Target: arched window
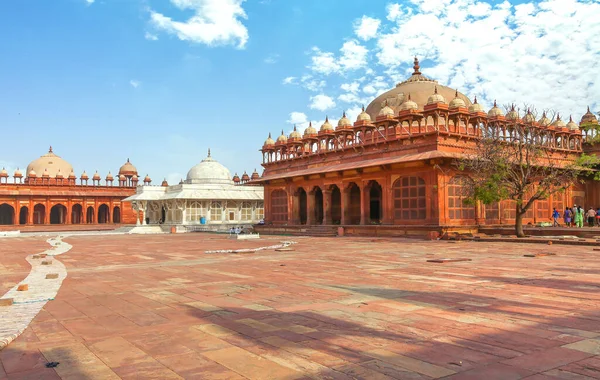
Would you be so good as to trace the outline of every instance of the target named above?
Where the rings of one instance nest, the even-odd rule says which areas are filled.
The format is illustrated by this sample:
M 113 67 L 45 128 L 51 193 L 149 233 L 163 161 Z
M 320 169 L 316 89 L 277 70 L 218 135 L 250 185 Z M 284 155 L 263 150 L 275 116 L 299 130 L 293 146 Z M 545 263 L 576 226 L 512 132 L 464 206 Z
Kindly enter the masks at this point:
M 498 220 L 499 218 L 499 202 L 495 202 L 490 204 L 485 205 L 485 216 L 486 220 Z
M 411 220 L 426 219 L 426 194 L 425 181 L 419 177 L 403 177 L 396 180 L 393 185 L 394 205 L 394 218 L 397 220 Z
M 222 213 L 223 211 L 221 203 L 217 202 L 213 202 L 211 205 L 211 209 L 210 211 L 211 217 L 211 221 L 215 222 L 216 221 L 221 221 L 222 219 Z
M 186 211 L 186 221 L 192 223 L 200 223 L 201 217 L 206 216 L 206 210 L 203 203 L 196 201 L 192 201 Z
M 263 203 L 259 203 L 256 208 L 255 211 L 255 220 L 261 221 L 260 220 L 264 219 L 264 205 Z
M 472 205 L 466 204 L 465 186 L 471 181 L 468 177 L 457 175 L 451 179 L 448 185 L 448 210 L 450 219 L 475 219 L 475 207 Z
M 287 193 L 283 190 L 276 190 L 271 193 L 271 217 L 274 222 L 287 222 L 288 218 L 288 204 Z
M 241 206 L 241 220 L 244 221 L 251 221 L 252 219 L 252 204 L 248 202 L 243 202 Z

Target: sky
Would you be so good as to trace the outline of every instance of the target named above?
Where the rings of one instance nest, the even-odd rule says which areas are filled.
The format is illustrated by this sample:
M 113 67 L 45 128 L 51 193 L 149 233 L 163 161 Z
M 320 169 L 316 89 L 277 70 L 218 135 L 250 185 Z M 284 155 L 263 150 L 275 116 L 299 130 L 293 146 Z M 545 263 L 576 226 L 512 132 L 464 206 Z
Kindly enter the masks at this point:
M 142 176 L 149 174 L 157 185 L 165 178 L 172 184 L 177 182 L 211 150 L 213 157 L 235 173 L 262 171 L 260 148 L 270 131 L 275 139 L 283 130 L 287 135 L 296 124 L 301 131 L 312 121 L 318 129 L 327 115 L 333 123 L 346 111 L 353 121 L 363 105 L 411 75 L 413 56 L 419 56 L 423 74 L 464 93 L 489 108 L 493 102 L 527 104 L 573 116 L 577 122 L 588 106 L 595 112 L 600 111 L 600 21 L 600 0 L 556 0 L 534 1 L 434 0 L 389 1 L 384 0 L 1 0 L 0 5 L 0 163 L 10 173 L 49 151 L 48 146 L 73 165 L 76 173 L 114 173 L 129 158 Z

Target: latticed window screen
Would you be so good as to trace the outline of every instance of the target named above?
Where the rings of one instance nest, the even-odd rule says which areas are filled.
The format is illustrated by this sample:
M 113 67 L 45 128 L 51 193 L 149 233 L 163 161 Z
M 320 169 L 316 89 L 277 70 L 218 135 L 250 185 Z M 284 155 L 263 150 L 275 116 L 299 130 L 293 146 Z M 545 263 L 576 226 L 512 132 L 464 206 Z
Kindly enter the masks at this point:
M 199 223 L 202 216 L 205 216 L 206 212 L 206 211 L 203 206 L 202 202 L 193 201 L 186 210 L 186 220 L 189 222 L 194 222 Z
M 448 210 L 450 219 L 475 219 L 475 207 L 472 205 L 466 204 L 465 186 L 470 179 L 463 176 L 454 176 L 450 181 L 448 185 Z
M 287 193 L 282 190 L 274 190 L 271 195 L 271 216 L 273 221 L 288 221 L 288 206 Z
M 241 220 L 244 221 L 248 221 L 252 220 L 252 207 L 251 203 L 247 202 L 243 202 L 241 206 Z
M 426 219 L 426 194 L 425 181 L 419 177 L 402 177 L 395 181 L 393 185 L 394 203 L 394 218 L 397 220 L 409 220 Z
M 211 205 L 211 209 L 210 211 L 211 217 L 211 221 L 221 221 L 222 219 L 222 213 L 223 211 L 221 203 L 217 202 L 213 202 Z
M 499 204 L 498 202 L 494 202 L 494 203 L 486 205 L 485 206 L 485 216 L 486 220 L 495 220 L 499 219 Z

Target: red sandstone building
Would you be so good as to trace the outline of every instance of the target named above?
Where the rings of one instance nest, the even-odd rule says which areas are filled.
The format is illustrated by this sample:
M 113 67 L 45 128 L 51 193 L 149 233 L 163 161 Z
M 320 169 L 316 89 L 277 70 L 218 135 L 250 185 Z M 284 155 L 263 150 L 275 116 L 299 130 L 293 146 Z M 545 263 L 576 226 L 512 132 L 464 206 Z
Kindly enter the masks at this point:
M 469 206 L 463 202 L 461 186 L 469 178 L 456 170 L 452 162 L 463 154 L 485 128 L 493 128 L 509 136 L 511 124 L 518 123 L 529 126 L 556 155 L 557 159 L 572 159 L 593 147 L 585 143 L 586 135 L 572 119 L 565 123 L 559 116 L 551 121 L 545 114 L 537 121 L 531 112 L 520 114 L 513 108 L 505 114 L 496 104 L 486 112 L 481 105 L 455 90 L 443 86 L 421 74 L 419 64 L 415 58 L 414 72 L 411 77 L 377 98 L 352 123 L 344 114 L 335 128 L 327 119 L 318 131 L 311 125 L 301 134 L 295 130 L 288 136 L 283 134 L 274 140 L 269 136 L 262 147 L 264 176 L 252 182 L 264 184 L 265 224 L 274 226 L 329 225 L 344 225 L 350 233 L 375 229 L 379 231 L 403 230 L 433 229 L 514 223 L 515 209 L 513 201 L 503 201 L 498 204 Z M 562 210 L 567 206 L 580 205 L 600 207 L 600 198 L 597 183 L 587 183 L 535 203 L 525 216 L 524 223 L 548 221 L 553 207 Z M 597 127 L 597 118 L 588 110 L 580 123 Z
M 11 178 L 5 169 L 0 170 L 0 225 L 17 226 L 46 225 L 108 224 L 135 223 L 135 214 L 129 203 L 121 202 L 125 198 L 134 194 L 139 180 L 137 170 L 128 160 L 120 169 L 116 179 L 109 173 L 103 180 L 98 172 L 89 177 L 85 170 L 78 179 L 70 163 L 55 154 L 50 146 L 49 152 L 29 164 L 25 173 L 17 169 Z M 150 177 L 145 177 L 144 184 L 150 184 Z

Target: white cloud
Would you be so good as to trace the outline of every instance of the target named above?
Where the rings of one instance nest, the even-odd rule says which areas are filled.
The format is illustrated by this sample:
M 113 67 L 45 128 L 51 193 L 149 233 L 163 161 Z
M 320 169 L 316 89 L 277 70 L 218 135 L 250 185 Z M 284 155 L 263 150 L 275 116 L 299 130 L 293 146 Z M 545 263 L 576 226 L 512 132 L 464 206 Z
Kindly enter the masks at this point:
M 94 0 L 85 0 L 88 6 L 89 5 L 90 5 L 94 3 L 96 1 Z
M 363 16 L 363 17 L 355 22 L 354 27 L 355 34 L 361 39 L 366 41 L 376 37 L 381 21 L 367 16 Z
M 306 123 L 308 119 L 307 118 L 306 114 L 305 114 L 301 112 L 291 112 L 287 121 L 287 123 L 292 124 L 301 124 Z
M 132 80 L 134 79 L 130 80 L 130 82 L 129 82 L 132 87 L 137 88 L 141 85 L 141 82 L 137 80 Z
M 158 40 L 158 36 L 149 32 L 146 32 L 145 35 L 145 39 L 149 40 L 154 41 Z
M 321 80 L 315 79 L 310 75 L 304 75 L 300 80 L 302 84 L 302 86 L 310 91 L 314 92 L 318 92 L 323 89 L 326 85 L 326 81 L 325 80 Z
M 324 111 L 335 107 L 336 105 L 335 101 L 330 97 L 326 95 L 322 94 L 318 94 L 320 95 L 313 96 L 310 98 L 311 102 L 308 108 Z
M 185 22 L 174 20 L 170 17 L 152 10 L 150 20 L 155 28 L 177 36 L 181 40 L 213 46 L 222 45 L 234 45 L 239 48 L 244 48 L 248 39 L 248 30 L 240 19 L 246 19 L 247 15 L 242 7 L 243 0 L 170 0 L 172 4 L 182 10 L 192 10 L 195 14 Z
M 278 62 L 280 57 L 279 54 L 271 54 L 266 58 L 265 58 L 264 62 L 268 64 L 274 64 Z
M 297 78 L 293 76 L 290 76 L 283 79 L 282 83 L 287 85 L 288 84 L 297 84 L 296 79 L 297 81 Z
M 323 52 L 317 47 L 313 47 L 312 51 L 313 55 L 311 58 L 312 63 L 309 69 L 318 74 L 330 75 L 336 73 L 340 74 L 345 72 L 354 70 L 365 67 L 367 64 L 367 59 L 368 49 L 361 45 L 356 40 L 351 40 L 344 43 L 340 50 L 341 54 L 338 58 L 331 52 Z
M 358 92 L 360 84 L 359 82 L 354 82 L 350 83 L 345 83 L 340 86 L 340 88 L 344 91 L 349 92 L 354 94 Z

